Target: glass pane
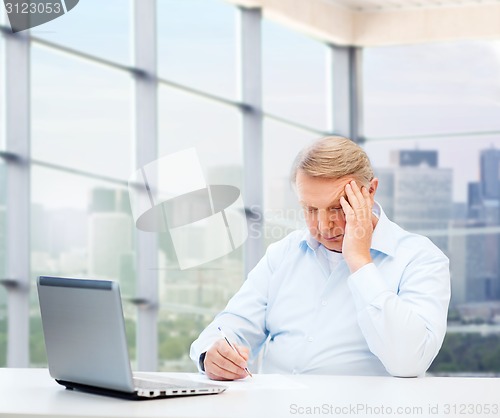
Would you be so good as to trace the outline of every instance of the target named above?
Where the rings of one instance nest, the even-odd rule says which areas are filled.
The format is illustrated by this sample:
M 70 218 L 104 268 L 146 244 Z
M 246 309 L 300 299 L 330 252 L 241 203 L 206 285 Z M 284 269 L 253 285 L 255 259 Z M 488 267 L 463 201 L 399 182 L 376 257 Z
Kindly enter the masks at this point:
M 262 30 L 263 74 L 263 105 L 265 111 L 317 129 L 328 130 L 327 100 L 328 88 L 327 81 L 329 76 L 327 72 L 327 47 L 319 42 L 267 20 L 263 20 Z
M 5 51 L 4 39 L 2 35 L 0 35 L 0 150 L 5 148 L 5 98 L 5 55 Z
M 158 70 L 160 77 L 217 95 L 235 99 L 237 95 L 236 20 L 236 8 L 220 0 L 160 0 L 158 4 L 157 26 L 158 30 Z
M 135 250 L 134 225 L 129 205 L 128 191 L 125 187 L 34 165 L 32 169 L 31 242 L 31 269 L 33 278 L 42 275 L 58 275 L 66 277 L 87 277 L 116 280 L 120 283 L 131 358 L 135 359 L 135 324 L 136 308 L 126 301 L 135 295 L 135 276 L 134 266 Z M 46 361 L 36 292 L 32 292 L 31 329 L 31 365 L 36 366 L 44 366 Z
M 400 135 L 411 135 L 449 133 L 498 131 L 500 127 L 500 104 L 497 99 L 498 83 L 500 41 L 463 42 L 372 48 L 366 48 L 363 55 L 364 127 L 366 137 L 392 137 Z
M 46 48 L 33 46 L 32 51 L 32 63 L 31 80 L 32 154 L 34 159 L 120 179 L 128 179 L 131 172 L 133 142 L 132 123 L 132 81 L 128 74 L 92 64 L 82 60 L 74 59 L 70 56 L 56 53 Z
M 500 300 L 500 141 L 496 135 L 432 138 L 408 141 L 399 140 L 368 141 L 365 146 L 375 168 L 375 174 L 380 180 L 375 199 L 381 203 L 388 216 L 405 229 L 426 235 L 449 256 L 452 279 L 452 294 L 448 322 L 448 335 L 442 350 L 430 370 L 435 373 L 447 373 L 468 372 L 476 374 L 500 372 L 500 365 L 489 360 L 497 357 L 494 335 L 498 336 L 498 316 Z
M 29 31 L 35 37 L 92 55 L 119 63 L 129 65 L 132 61 L 131 32 L 131 6 L 128 0 L 86 0 L 80 2 L 66 14 L 42 25 L 33 28 Z
M 7 246 L 6 239 L 6 176 L 6 166 L 0 159 L 0 278 L 6 278 L 6 272 Z M 7 337 L 7 294 L 4 287 L 0 285 L 0 367 L 5 367 L 6 363 Z
M 264 124 L 264 197 L 265 231 L 265 242 L 266 246 L 284 237 L 291 231 L 305 227 L 304 219 L 297 197 L 290 181 L 290 175 L 292 164 L 298 152 L 312 140 L 317 137 L 313 134 L 308 133 L 271 120 L 265 119 Z
M 159 90 L 159 156 L 182 150 L 191 147 L 195 147 L 208 180 L 213 181 L 225 181 L 238 187 L 242 186 L 242 149 L 240 129 L 240 115 L 237 110 L 225 105 L 184 93 L 178 90 L 162 86 Z
M 178 254 L 169 233 L 160 233 L 160 317 L 159 324 L 160 370 L 169 370 L 193 371 L 197 369 L 188 357 L 190 344 L 221 309 L 241 285 L 243 279 L 243 245 L 234 251 L 208 262 L 183 270 L 179 268 Z M 237 110 L 162 86 L 159 95 L 159 112 L 160 116 L 159 133 L 159 155 L 163 156 L 192 147 L 196 149 L 197 154 L 204 178 L 204 183 L 212 185 L 233 185 L 241 190 L 243 172 L 240 127 L 240 116 Z M 185 238 L 204 252 L 209 252 L 214 242 L 204 233 L 190 235 Z M 182 181 L 181 172 L 178 181 Z

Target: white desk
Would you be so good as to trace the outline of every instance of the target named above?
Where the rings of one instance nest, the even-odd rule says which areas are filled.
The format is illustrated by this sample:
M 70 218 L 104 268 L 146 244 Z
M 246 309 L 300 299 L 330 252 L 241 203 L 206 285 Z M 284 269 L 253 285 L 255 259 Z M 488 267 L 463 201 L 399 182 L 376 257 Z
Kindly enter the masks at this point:
M 0 416 L 19 417 L 121 417 L 189 417 L 238 418 L 335 416 L 354 417 L 476 417 L 500 417 L 500 379 L 490 378 L 434 378 L 406 379 L 386 377 L 359 377 L 298 375 L 294 376 L 266 375 L 256 375 L 253 380 L 248 378 L 243 381 L 228 382 L 229 389 L 223 394 L 144 401 L 131 401 L 67 390 L 51 379 L 46 369 L 0 369 Z M 194 374 L 184 374 L 182 378 L 201 379 L 206 377 Z

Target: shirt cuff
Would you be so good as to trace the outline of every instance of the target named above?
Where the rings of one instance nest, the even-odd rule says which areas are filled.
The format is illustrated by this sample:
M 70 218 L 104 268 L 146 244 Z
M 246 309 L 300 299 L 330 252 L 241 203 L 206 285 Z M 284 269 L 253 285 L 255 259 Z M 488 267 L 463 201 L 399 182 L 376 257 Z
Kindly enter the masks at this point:
M 199 360 L 199 364 L 198 364 L 200 371 L 205 372 L 205 370 L 204 361 L 206 356 L 206 352 L 204 352 L 200 355 Z
M 349 277 L 348 282 L 349 287 L 353 295 L 354 301 L 358 312 L 362 310 L 369 305 L 376 305 L 375 301 L 379 296 L 388 291 L 390 291 L 378 269 L 372 262 L 359 269 Z

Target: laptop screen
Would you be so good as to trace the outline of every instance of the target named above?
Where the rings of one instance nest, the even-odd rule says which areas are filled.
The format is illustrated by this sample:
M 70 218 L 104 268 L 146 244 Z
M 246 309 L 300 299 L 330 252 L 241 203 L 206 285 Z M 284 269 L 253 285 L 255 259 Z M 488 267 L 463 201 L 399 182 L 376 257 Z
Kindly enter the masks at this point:
M 116 282 L 100 280 L 77 279 L 40 276 L 37 281 L 43 329 L 48 360 L 49 371 L 52 377 L 56 379 L 133 393 L 134 388 L 128 352 L 119 287 Z

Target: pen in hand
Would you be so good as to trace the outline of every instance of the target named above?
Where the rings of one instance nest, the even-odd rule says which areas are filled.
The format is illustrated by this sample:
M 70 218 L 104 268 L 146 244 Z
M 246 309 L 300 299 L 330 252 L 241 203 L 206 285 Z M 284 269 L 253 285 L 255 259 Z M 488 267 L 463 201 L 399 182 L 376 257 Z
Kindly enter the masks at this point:
M 220 334 L 225 340 L 232 349 L 239 355 L 241 355 L 240 354 L 236 348 L 229 340 L 221 328 L 222 327 L 217 327 L 218 330 Z M 249 376 L 252 377 L 254 377 L 253 376 L 248 369 L 248 368 L 245 367 L 244 369 Z

